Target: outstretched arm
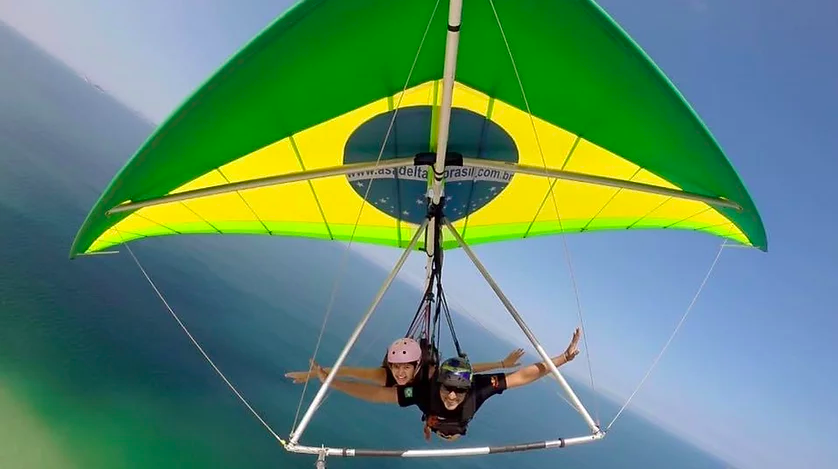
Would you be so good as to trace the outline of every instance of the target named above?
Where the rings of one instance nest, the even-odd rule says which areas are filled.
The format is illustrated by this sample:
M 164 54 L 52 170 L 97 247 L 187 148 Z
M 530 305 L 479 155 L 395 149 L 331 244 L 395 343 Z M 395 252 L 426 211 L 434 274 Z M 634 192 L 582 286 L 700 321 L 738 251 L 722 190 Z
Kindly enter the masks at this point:
M 519 359 L 524 353 L 523 349 L 520 348 L 513 351 L 502 360 L 499 362 L 491 362 L 479 363 L 472 366 L 475 373 L 479 373 L 496 369 L 502 369 L 515 367 L 520 365 Z
M 543 362 L 539 362 L 520 369 L 506 376 L 507 389 L 523 386 L 531 383 L 543 377 L 549 373 L 549 369 Z M 557 368 L 574 359 L 579 352 L 577 346 L 581 333 L 578 327 L 575 331 L 570 344 L 562 355 L 552 358 L 553 363 Z
M 386 371 L 383 367 L 371 368 L 349 367 L 342 366 L 338 370 L 336 376 L 343 377 L 350 377 L 370 381 L 383 387 L 386 383 Z M 309 379 L 318 376 L 315 371 L 298 371 L 285 373 L 285 377 L 293 379 L 294 384 L 306 383 Z M 326 373 L 330 372 L 332 368 L 325 368 Z
M 330 387 L 345 393 L 353 397 L 370 402 L 379 403 L 398 403 L 397 388 L 393 387 L 388 388 L 383 386 L 361 383 L 349 382 L 337 380 L 333 380 Z M 324 382 L 328 374 L 324 368 L 315 363 L 312 363 L 314 370 L 321 382 Z

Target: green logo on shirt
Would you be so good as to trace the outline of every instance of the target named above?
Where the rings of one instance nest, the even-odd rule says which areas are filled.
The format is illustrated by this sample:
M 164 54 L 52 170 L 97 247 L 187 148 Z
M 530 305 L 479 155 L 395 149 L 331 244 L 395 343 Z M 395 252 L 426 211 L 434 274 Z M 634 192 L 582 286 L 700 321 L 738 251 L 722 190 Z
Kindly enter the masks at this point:
M 404 396 L 407 398 L 412 398 L 413 396 L 413 388 L 411 387 L 408 387 L 404 388 Z

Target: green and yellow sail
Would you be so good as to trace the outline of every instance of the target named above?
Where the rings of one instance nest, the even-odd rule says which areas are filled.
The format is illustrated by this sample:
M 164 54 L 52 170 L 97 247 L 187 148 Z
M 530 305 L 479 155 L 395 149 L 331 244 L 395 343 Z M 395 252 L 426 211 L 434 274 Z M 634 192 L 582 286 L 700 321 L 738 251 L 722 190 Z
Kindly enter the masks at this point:
M 349 240 L 361 205 L 365 204 L 353 240 L 359 242 L 404 247 L 424 214 L 428 167 L 410 166 L 368 173 L 344 174 L 170 202 L 112 214 L 106 212 L 123 204 L 144 201 L 195 189 L 350 164 L 411 157 L 434 150 L 445 45 L 447 0 L 306 0 L 291 8 L 217 71 L 157 129 L 109 185 L 84 222 L 71 249 L 71 257 L 100 251 L 129 240 L 171 234 L 258 234 Z M 474 244 L 567 232 L 637 229 L 697 230 L 767 250 L 765 228 L 747 190 L 715 140 L 675 88 L 630 38 L 593 1 L 518 1 L 464 2 L 448 149 L 470 159 L 500 161 L 638 182 L 730 201 L 740 210 L 629 189 L 469 167 L 450 167 L 445 187 L 446 214 L 468 243 Z M 386 144 L 384 138 L 398 104 L 398 113 Z

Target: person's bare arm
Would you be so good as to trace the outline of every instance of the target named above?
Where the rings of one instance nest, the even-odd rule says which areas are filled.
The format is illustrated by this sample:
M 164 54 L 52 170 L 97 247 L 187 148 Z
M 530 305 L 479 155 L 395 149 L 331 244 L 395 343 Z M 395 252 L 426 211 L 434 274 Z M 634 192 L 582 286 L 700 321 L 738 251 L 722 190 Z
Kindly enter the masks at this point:
M 397 387 L 387 387 L 363 383 L 349 382 L 338 380 L 333 380 L 330 387 L 356 398 L 375 403 L 398 403 Z M 321 382 L 324 382 L 328 374 L 325 369 L 314 363 L 314 370 Z
M 356 398 L 375 403 L 388 403 L 393 404 L 398 403 L 397 387 L 387 387 L 364 383 L 343 381 L 339 380 L 333 380 L 330 387 Z
M 336 376 L 345 377 L 350 377 L 370 381 L 383 387 L 386 383 L 386 371 L 383 367 L 371 368 L 349 367 L 342 366 L 338 370 Z M 317 375 L 314 371 L 310 372 L 306 371 L 301 371 L 285 373 L 285 376 L 292 379 L 295 384 L 303 383 Z M 327 374 L 331 371 L 331 368 L 324 368 Z
M 506 375 L 506 379 L 507 389 L 524 386 L 533 382 L 545 376 L 549 373 L 549 368 L 542 362 L 538 362 Z M 572 360 L 579 353 L 577 346 L 581 332 L 578 327 L 574 333 L 571 343 L 563 354 L 552 358 L 553 363 L 557 368 Z
M 519 358 L 524 354 L 523 349 L 520 348 L 513 351 L 502 360 L 499 362 L 486 362 L 473 365 L 473 372 L 478 373 L 498 369 L 502 369 L 520 366 Z

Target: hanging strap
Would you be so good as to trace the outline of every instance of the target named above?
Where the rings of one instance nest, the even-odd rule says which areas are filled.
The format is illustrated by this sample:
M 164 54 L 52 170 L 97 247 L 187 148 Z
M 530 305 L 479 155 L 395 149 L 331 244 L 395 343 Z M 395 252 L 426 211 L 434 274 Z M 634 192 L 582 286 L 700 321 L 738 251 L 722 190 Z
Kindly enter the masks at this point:
M 430 311 L 434 298 L 433 290 L 429 287 L 423 296 L 419 304 L 413 319 L 409 327 L 405 337 L 411 337 L 417 339 L 430 337 Z
M 430 241 L 434 244 L 433 256 L 429 281 L 405 336 L 416 339 L 428 353 L 427 358 L 431 358 L 434 363 L 439 361 L 440 316 L 444 316 L 457 354 L 461 358 L 467 358 L 460 345 L 444 292 L 442 279 L 443 253 L 441 247 L 441 238 L 443 214 L 442 209 L 444 198 L 437 206 L 429 205 L 427 218 L 434 218 L 434 239 Z

